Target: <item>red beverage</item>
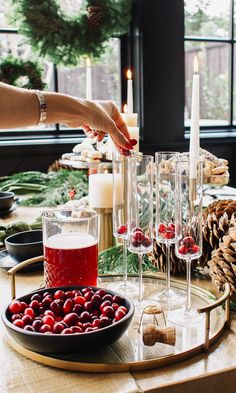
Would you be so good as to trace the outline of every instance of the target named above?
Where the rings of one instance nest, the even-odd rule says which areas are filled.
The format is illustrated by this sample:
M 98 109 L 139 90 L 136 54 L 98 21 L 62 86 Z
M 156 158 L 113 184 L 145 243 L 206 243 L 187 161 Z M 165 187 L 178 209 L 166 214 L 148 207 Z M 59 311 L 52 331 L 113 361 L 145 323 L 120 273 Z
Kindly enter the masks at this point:
M 93 236 L 83 233 L 68 233 L 62 234 L 55 235 L 47 239 L 44 249 L 45 261 L 44 265 L 45 285 L 47 287 L 86 285 L 97 286 L 98 267 L 98 245 Z

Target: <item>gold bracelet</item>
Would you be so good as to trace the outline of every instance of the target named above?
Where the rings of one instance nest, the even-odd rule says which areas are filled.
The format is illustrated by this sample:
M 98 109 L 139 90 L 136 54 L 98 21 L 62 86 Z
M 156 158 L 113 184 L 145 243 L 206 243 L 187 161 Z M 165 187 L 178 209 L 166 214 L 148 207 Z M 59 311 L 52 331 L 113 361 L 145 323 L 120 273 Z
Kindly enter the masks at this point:
M 47 107 L 46 100 L 44 95 L 41 91 L 37 90 L 34 90 L 35 93 L 39 102 L 39 106 L 40 110 L 39 120 L 37 124 L 38 125 L 44 125 L 47 117 Z

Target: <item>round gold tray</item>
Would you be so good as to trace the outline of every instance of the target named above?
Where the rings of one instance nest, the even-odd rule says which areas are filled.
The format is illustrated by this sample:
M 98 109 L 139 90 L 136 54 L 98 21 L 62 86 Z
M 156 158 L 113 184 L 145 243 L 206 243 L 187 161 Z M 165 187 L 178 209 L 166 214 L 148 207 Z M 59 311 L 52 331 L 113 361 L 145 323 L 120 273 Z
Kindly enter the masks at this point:
M 115 343 L 99 351 L 87 353 L 70 355 L 43 355 L 27 349 L 22 346 L 6 333 L 6 338 L 10 346 L 18 352 L 30 359 L 45 365 L 61 369 L 88 372 L 94 372 L 98 373 L 109 372 L 119 372 L 150 369 L 173 364 L 187 359 L 195 355 L 208 350 L 216 342 L 230 322 L 230 313 L 229 309 L 230 289 L 226 284 L 224 295 L 219 299 L 213 302 L 211 293 L 199 287 L 195 286 L 191 286 L 192 300 L 193 307 L 197 308 L 198 312 L 204 315 L 201 325 L 189 327 L 176 326 L 176 342 L 175 347 L 158 342 L 153 346 L 149 347 L 144 345 L 142 335 L 140 331 L 140 313 L 136 312 L 132 322 L 125 334 Z M 165 288 L 165 280 L 153 275 L 144 276 L 144 286 L 143 297 L 149 302 L 153 304 L 152 298 L 160 291 Z M 100 277 L 99 287 L 111 287 L 117 281 L 121 278 L 112 276 Z M 11 275 L 12 281 L 12 290 L 13 298 L 15 295 L 15 272 L 20 269 L 18 266 L 13 268 L 7 273 Z M 172 287 L 181 291 L 185 290 L 185 283 L 177 280 L 172 280 Z M 137 283 L 138 278 L 133 276 L 128 279 L 134 283 Z M 40 257 L 31 259 L 31 263 L 39 261 Z M 146 323 L 145 319 L 147 317 L 145 314 L 141 324 Z M 163 320 L 160 315 L 159 323 L 163 325 Z M 22 263 L 23 268 L 28 260 Z

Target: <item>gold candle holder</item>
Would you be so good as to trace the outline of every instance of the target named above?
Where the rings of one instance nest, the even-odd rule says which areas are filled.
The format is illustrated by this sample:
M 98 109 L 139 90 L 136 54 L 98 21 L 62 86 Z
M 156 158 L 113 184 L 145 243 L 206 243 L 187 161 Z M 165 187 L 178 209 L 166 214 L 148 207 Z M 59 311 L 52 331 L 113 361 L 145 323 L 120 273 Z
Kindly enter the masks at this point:
M 98 248 L 99 252 L 105 250 L 114 246 L 113 228 L 112 223 L 113 218 L 112 217 L 112 208 L 94 208 L 98 215 Z

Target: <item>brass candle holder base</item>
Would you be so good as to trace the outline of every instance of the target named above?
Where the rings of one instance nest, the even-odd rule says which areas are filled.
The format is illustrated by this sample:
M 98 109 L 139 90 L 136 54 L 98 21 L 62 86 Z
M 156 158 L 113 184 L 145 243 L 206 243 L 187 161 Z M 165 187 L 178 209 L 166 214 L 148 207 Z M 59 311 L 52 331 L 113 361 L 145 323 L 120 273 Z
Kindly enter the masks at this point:
M 113 218 L 112 217 L 112 208 L 94 208 L 98 215 L 98 251 L 100 252 L 114 246 L 113 227 L 112 222 Z

